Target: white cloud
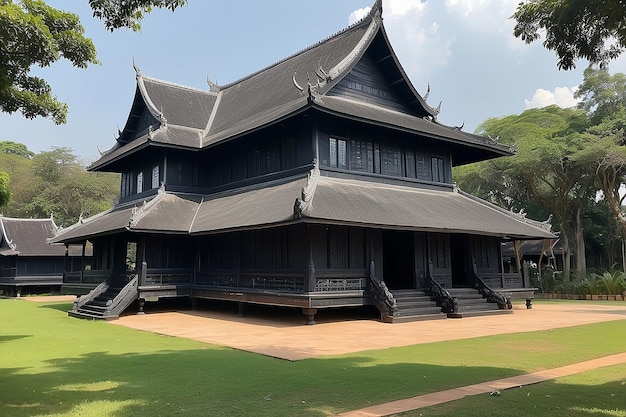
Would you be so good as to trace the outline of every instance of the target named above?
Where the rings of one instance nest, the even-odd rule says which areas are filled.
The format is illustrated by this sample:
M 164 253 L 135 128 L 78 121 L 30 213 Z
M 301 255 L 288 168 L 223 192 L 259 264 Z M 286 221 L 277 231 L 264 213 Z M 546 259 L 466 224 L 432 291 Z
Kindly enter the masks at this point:
M 383 16 L 385 20 L 385 27 L 392 41 L 393 46 L 404 68 L 411 74 L 411 78 L 422 80 L 426 80 L 441 67 L 447 64 L 451 54 L 451 46 L 455 39 L 454 35 L 446 37 L 440 34 L 437 16 L 430 4 L 416 0 L 384 0 L 383 9 Z
M 426 2 L 422 2 L 421 0 L 385 0 L 383 4 L 383 10 L 386 17 L 401 17 L 414 10 L 422 11 L 426 5 Z
M 358 9 L 351 13 L 349 17 L 349 24 L 351 25 L 355 23 L 365 17 L 370 12 L 371 8 L 372 7 L 366 7 L 364 8 Z
M 564 108 L 568 108 L 576 106 L 580 100 L 573 97 L 577 87 L 570 88 L 566 87 L 556 87 L 553 92 L 540 88 L 536 90 L 531 100 L 524 100 L 525 102 L 526 109 L 535 108 L 540 108 L 555 104 L 560 107 Z

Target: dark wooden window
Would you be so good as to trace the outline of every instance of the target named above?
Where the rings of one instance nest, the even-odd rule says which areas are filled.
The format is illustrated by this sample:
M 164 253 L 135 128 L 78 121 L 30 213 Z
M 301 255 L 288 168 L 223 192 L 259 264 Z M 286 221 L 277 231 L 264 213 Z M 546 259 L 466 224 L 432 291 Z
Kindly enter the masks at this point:
M 143 172 L 138 172 L 136 176 L 136 193 L 140 193 L 143 192 Z
M 374 173 L 374 155 L 373 144 L 371 141 L 355 140 L 354 139 L 350 141 L 350 169 L 356 171 Z
M 132 179 L 132 174 L 128 172 L 124 173 L 122 173 L 121 182 L 121 198 L 126 197 L 132 194 L 132 187 L 131 183 Z
M 329 138 L 329 163 L 330 167 L 334 168 L 347 169 L 347 145 L 345 140 L 333 138 Z
M 152 168 L 151 188 L 158 188 L 160 184 L 160 177 L 159 166 L 157 165 Z
M 431 163 L 430 158 L 424 155 L 419 155 L 419 153 L 416 157 L 416 174 L 418 179 L 427 180 L 429 181 L 432 180 L 432 174 Z
M 403 171 L 402 164 L 403 154 L 402 149 L 393 146 L 385 145 L 381 145 L 381 173 L 385 175 L 396 176 L 403 176 Z
M 432 181 L 437 182 L 445 182 L 445 171 L 444 162 L 443 158 L 437 157 L 432 157 Z
M 416 168 L 415 155 L 415 151 L 411 150 L 406 150 L 405 155 L 405 176 L 411 178 L 416 178 Z

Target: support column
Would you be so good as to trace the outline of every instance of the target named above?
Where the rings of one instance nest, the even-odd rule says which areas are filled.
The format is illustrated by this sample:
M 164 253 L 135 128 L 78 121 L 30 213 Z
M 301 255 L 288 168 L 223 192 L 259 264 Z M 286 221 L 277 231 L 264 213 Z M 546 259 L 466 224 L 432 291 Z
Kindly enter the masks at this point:
M 238 302 L 238 317 L 246 317 L 246 303 L 242 302 Z
M 305 324 L 308 325 L 312 325 L 316 324 L 316 323 L 314 319 L 316 312 L 317 314 L 317 309 L 313 308 L 304 308 L 303 307 L 302 312 L 306 317 L 307 320 Z

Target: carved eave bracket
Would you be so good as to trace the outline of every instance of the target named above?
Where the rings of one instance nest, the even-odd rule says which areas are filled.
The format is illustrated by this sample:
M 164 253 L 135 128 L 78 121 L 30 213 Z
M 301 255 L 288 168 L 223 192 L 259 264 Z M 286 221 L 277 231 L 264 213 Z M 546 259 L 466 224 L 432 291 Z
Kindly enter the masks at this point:
M 128 224 L 127 229 L 130 229 L 137 224 L 137 223 L 150 209 L 153 206 L 160 201 L 165 194 L 165 186 L 162 182 L 157 193 L 156 197 L 149 201 L 144 200 L 140 207 L 136 206 L 132 209 Z
M 313 204 L 312 206 L 313 199 L 320 176 L 320 170 L 319 170 L 316 158 L 313 162 L 314 166 L 308 175 L 306 186 L 302 188 L 301 197 L 296 199 L 294 206 L 294 217 L 296 219 L 310 216 L 313 210 Z
M 318 78 L 315 83 L 311 82 L 310 76 L 307 72 L 307 82 L 306 87 L 302 87 L 302 85 L 298 82 L 296 78 L 297 72 L 294 72 L 292 76 L 292 81 L 294 86 L 299 90 L 301 95 L 306 95 L 308 102 L 322 102 L 322 95 L 319 91 L 326 85 L 327 81 L 324 79 L 321 80 Z M 316 76 L 320 78 L 320 75 L 316 72 Z M 320 70 L 323 71 L 321 68 L 320 66 Z
M 522 222 L 536 227 L 547 232 L 551 233 L 552 223 L 551 225 L 552 217 L 552 213 L 548 218 L 548 219 L 542 222 L 526 218 L 527 214 L 523 209 L 516 213 L 512 208 L 510 212 L 513 217 Z

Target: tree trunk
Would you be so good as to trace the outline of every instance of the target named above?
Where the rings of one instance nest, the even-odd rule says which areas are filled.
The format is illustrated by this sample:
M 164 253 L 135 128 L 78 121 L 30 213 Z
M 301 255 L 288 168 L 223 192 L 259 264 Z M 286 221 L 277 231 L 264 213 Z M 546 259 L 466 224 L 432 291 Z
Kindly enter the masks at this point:
M 569 281 L 571 272 L 571 255 L 569 239 L 566 232 L 563 230 L 561 230 L 561 234 L 563 241 L 563 252 L 562 256 L 563 260 L 563 275 L 565 280 Z
M 575 225 L 576 253 L 575 257 L 576 261 L 576 270 L 577 276 L 580 280 L 586 276 L 586 261 L 585 246 L 582 223 L 581 216 L 581 208 L 579 205 L 576 210 L 575 221 Z

